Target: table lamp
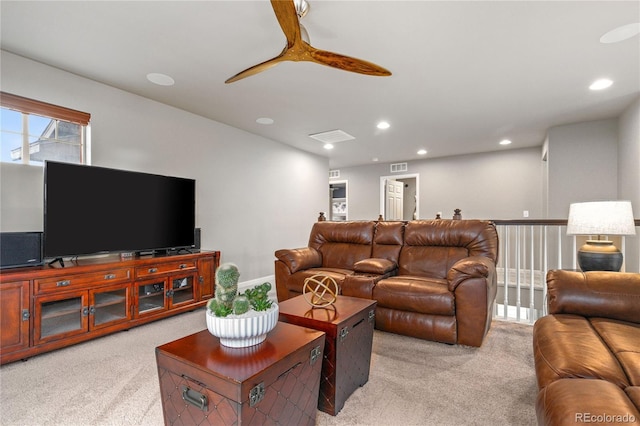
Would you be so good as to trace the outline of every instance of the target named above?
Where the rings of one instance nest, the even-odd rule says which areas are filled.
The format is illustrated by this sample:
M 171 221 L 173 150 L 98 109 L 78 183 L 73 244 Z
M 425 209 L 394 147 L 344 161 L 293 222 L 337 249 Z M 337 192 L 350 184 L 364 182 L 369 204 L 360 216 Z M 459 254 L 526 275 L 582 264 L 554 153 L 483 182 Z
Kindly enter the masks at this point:
M 599 202 L 572 203 L 570 206 L 567 228 L 567 235 L 580 235 L 597 236 L 597 239 L 588 239 L 584 245 L 578 250 L 578 262 L 582 271 L 619 271 L 623 261 L 623 255 L 613 243 L 605 237 L 611 235 L 635 235 L 636 231 L 631 202 L 627 201 L 603 201 Z

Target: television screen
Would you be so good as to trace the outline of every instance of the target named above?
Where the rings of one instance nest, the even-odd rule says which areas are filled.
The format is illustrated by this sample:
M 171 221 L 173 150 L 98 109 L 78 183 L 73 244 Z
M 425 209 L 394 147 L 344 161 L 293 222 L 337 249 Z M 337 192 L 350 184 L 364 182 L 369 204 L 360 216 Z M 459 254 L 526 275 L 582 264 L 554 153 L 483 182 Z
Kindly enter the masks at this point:
M 144 251 L 174 249 L 191 247 L 194 243 L 195 215 L 195 180 L 91 166 L 46 161 L 44 175 L 44 256 L 50 258 L 91 254 L 106 252 Z

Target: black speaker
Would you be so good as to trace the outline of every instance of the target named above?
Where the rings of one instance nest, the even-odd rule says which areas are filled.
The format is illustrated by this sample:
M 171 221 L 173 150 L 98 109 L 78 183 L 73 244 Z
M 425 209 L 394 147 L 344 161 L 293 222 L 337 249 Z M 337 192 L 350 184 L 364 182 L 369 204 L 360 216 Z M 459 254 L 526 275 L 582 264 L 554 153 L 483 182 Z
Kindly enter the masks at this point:
M 16 267 L 41 265 L 43 264 L 42 253 L 42 232 L 2 232 L 0 235 L 0 269 Z
M 201 228 L 195 228 L 194 235 L 194 243 L 193 248 L 199 250 L 200 250 L 201 246 Z

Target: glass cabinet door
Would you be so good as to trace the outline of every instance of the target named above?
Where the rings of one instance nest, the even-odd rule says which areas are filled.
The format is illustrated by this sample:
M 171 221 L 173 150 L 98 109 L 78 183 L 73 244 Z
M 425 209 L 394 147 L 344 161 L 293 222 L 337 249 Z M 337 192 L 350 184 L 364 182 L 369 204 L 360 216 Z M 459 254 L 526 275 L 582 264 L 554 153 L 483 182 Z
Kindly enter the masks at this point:
M 188 276 L 178 277 L 171 278 L 171 289 L 170 294 L 172 307 L 184 303 L 192 303 L 195 299 L 196 296 L 194 283 L 195 281 L 193 274 Z
M 119 285 L 92 291 L 90 295 L 90 305 L 89 310 L 92 320 L 91 324 L 93 328 L 110 325 L 116 323 L 127 321 L 130 319 L 129 286 Z
M 166 280 L 162 279 L 152 280 L 136 283 L 137 307 L 137 316 L 154 313 L 168 309 L 167 300 L 165 296 L 165 290 Z
M 87 293 L 86 292 L 68 293 L 47 297 L 41 297 L 36 299 L 35 306 L 35 343 L 40 343 L 86 332 L 88 329 L 88 318 L 89 310 L 87 302 Z

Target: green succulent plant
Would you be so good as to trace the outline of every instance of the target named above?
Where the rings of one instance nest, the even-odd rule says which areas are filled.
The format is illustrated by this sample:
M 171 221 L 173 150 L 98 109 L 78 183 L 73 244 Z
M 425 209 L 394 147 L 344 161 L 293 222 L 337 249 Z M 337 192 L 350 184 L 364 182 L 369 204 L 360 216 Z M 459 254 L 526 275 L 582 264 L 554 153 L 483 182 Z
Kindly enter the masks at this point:
M 268 293 L 272 287 L 270 283 L 266 282 L 246 290 L 243 294 L 238 294 L 238 281 L 240 274 L 236 265 L 232 263 L 224 263 L 217 268 L 215 275 L 215 297 L 207 302 L 207 307 L 216 317 L 225 317 L 231 314 L 240 315 L 247 312 L 252 309 L 255 311 L 265 311 L 273 306 L 273 301 L 269 300 Z
M 268 293 L 271 289 L 271 284 L 267 282 L 257 286 L 252 289 L 247 289 L 244 294 L 248 297 L 250 303 L 252 308 L 256 311 L 263 311 L 267 310 L 271 307 L 273 303 L 268 297 Z

